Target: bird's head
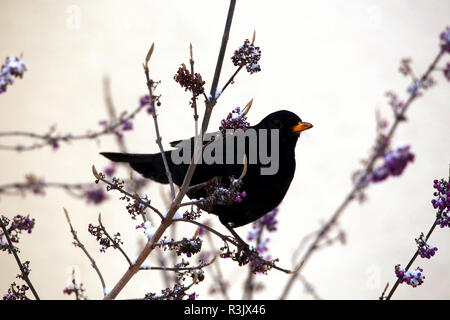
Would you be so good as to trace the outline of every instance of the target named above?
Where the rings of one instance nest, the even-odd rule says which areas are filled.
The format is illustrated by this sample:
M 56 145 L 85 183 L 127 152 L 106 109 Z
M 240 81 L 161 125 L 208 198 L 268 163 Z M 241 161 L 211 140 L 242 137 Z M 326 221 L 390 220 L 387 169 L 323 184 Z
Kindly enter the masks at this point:
M 313 127 L 313 125 L 307 122 L 303 122 L 295 113 L 285 110 L 274 112 L 265 117 L 256 127 L 262 128 L 273 129 L 278 129 L 279 133 L 280 141 L 285 142 L 291 142 L 295 143 L 302 132 L 309 129 Z

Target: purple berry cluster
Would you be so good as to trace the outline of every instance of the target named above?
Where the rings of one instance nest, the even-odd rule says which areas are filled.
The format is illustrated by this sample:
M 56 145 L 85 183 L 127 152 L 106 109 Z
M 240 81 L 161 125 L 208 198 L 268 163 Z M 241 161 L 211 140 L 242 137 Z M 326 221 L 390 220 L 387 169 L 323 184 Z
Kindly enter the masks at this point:
M 84 191 L 84 195 L 86 199 L 88 204 L 93 204 L 97 205 L 101 203 L 106 199 L 106 195 L 103 189 L 101 188 L 91 188 L 93 189 L 88 189 Z
M 449 53 L 450 53 L 450 26 L 447 26 L 445 30 L 440 34 L 441 44 L 441 48 L 445 51 Z
M 117 124 L 113 123 L 110 123 L 106 120 L 101 120 L 97 123 L 102 126 L 109 132 L 110 132 L 114 133 L 117 137 L 121 139 L 123 138 L 123 133 L 121 132 L 129 131 L 133 130 L 133 123 L 129 120 L 125 119 L 121 119 L 120 122 L 121 127 L 117 127 Z
M 28 216 L 29 215 L 25 216 L 18 214 L 12 219 L 10 227 L 7 229 L 10 237 L 11 241 L 15 243 L 19 243 L 20 238 L 19 238 L 21 233 L 24 232 L 31 234 L 33 229 L 34 229 L 35 223 L 35 219 Z M 5 217 L 2 218 L 2 223 L 6 226 L 8 225 L 10 221 Z
M 179 246 L 176 250 L 177 255 L 181 255 L 183 252 L 189 258 L 194 254 L 199 253 L 201 250 L 202 244 L 202 240 L 198 237 L 194 238 L 196 239 L 191 239 L 183 238 L 180 242 Z
M 276 219 L 277 213 L 278 215 L 279 208 L 277 207 L 253 223 L 252 228 L 249 232 L 247 239 L 251 241 L 255 240 L 265 227 L 266 231 L 272 232 L 277 230 L 277 226 L 278 220 Z
M 172 287 L 174 288 L 167 288 L 163 290 L 161 290 L 161 294 L 151 293 L 146 293 L 144 299 L 145 300 L 181 300 L 186 299 L 191 300 L 195 300 L 195 299 L 197 295 L 194 293 L 190 294 L 186 292 L 189 287 L 185 287 L 184 284 L 178 283 L 177 283 Z
M 261 57 L 261 49 L 255 46 L 246 38 L 243 45 L 236 50 L 235 50 L 234 54 L 231 58 L 234 65 L 240 67 L 245 66 L 247 71 L 251 74 L 261 71 L 260 65 L 258 63 Z
M 261 260 L 256 258 L 250 260 L 249 265 L 253 273 L 258 274 L 266 274 L 269 269 L 269 266 Z
M 100 252 L 106 252 L 106 248 L 107 249 L 112 246 L 112 247 L 116 249 L 117 248 L 123 243 L 120 238 L 121 234 L 118 232 L 112 236 L 114 237 L 110 239 L 105 232 L 105 231 L 102 226 L 95 226 L 89 223 L 88 228 L 88 232 L 92 235 L 94 236 L 101 246 L 100 248 Z
M 14 282 L 13 282 L 8 290 L 8 293 L 3 295 L 3 300 L 28 300 L 30 299 L 26 296 L 26 292 L 30 289 L 27 285 L 18 285 Z
M 137 199 L 131 199 L 127 197 L 123 200 L 127 200 L 127 204 L 126 208 L 132 219 L 135 220 L 137 215 L 142 215 L 145 211 L 147 207 L 146 204 L 149 205 L 151 204 L 151 200 L 147 198 L 147 196 L 144 197 L 146 198 L 141 198 L 139 202 Z
M 277 207 L 256 221 L 257 224 L 261 227 L 265 227 L 267 231 L 272 232 L 277 230 L 276 228 L 278 221 L 276 217 L 280 208 Z
M 444 52 L 450 53 L 450 28 L 448 25 L 445 30 L 440 34 L 441 43 L 441 47 Z M 449 81 L 450 81 L 450 62 L 448 62 L 443 70 L 444 77 Z
M 410 145 L 399 146 L 395 151 L 389 151 L 385 154 L 384 159 L 384 163 L 373 170 L 370 179 L 373 182 L 379 182 L 384 180 L 390 176 L 398 176 L 402 174 L 408 163 L 413 161 L 415 156 L 410 151 Z
M 236 130 L 240 129 L 244 131 L 245 132 L 250 124 L 247 121 L 247 115 L 242 112 L 241 113 L 240 107 L 237 107 L 231 111 L 227 116 L 225 119 L 221 120 L 221 125 L 218 129 L 225 135 L 227 129 L 231 129 Z
M 215 178 L 211 179 L 205 189 L 208 197 L 198 200 L 201 204 L 201 208 L 207 211 L 212 210 L 213 206 L 217 205 L 224 206 L 231 206 L 234 202 L 241 203 L 247 195 L 246 191 L 241 191 L 240 189 L 242 182 L 237 179 L 230 177 L 230 182 L 228 186 L 223 184 L 220 179 Z
M 437 247 L 429 244 L 427 244 L 427 240 L 423 233 L 422 233 L 418 239 L 415 239 L 418 246 L 418 249 L 420 257 L 429 259 L 433 256 L 434 256 L 436 252 L 438 249 Z
M 246 196 L 246 192 L 240 192 L 237 190 L 233 188 L 216 187 L 211 193 L 208 197 L 209 197 L 213 198 L 216 204 L 219 205 L 231 205 L 233 201 L 234 202 L 241 203 Z
M 18 57 L 7 57 L 4 65 L 2 66 L 0 76 L 0 94 L 6 92 L 8 85 L 12 85 L 14 81 L 13 78 L 14 77 L 22 78 L 23 74 L 27 69 L 22 59 Z
M 446 227 L 450 227 L 450 181 L 446 181 L 444 178 L 439 181 L 436 179 L 434 182 L 433 188 L 437 190 L 433 194 L 434 197 L 431 201 L 434 209 L 437 209 L 437 217 L 436 224 L 442 228 Z
M 114 165 L 111 165 L 107 167 L 104 170 L 105 174 L 108 176 L 113 176 L 116 171 L 116 169 Z
M 203 81 L 201 75 L 198 73 L 191 74 L 187 69 L 184 64 L 183 64 L 178 70 L 173 79 L 182 86 L 187 91 L 191 91 L 194 95 L 196 97 L 204 93 L 204 87 L 205 81 Z
M 399 264 L 395 266 L 395 273 L 398 278 L 400 283 L 406 283 L 411 286 L 414 287 L 418 286 L 422 284 L 425 277 L 423 274 L 423 269 L 419 267 L 418 266 L 415 270 L 409 271 L 405 271 L 405 269 L 401 268 Z
M 244 199 L 247 195 L 245 191 L 244 191 L 239 194 L 241 195 L 239 195 L 235 198 L 235 202 L 241 203 L 243 201 L 243 197 Z
M 35 225 L 35 219 L 33 218 L 29 218 L 29 216 L 23 216 L 19 214 L 14 217 L 12 221 L 11 226 L 8 231 L 14 231 L 12 230 L 19 231 L 25 231 L 30 234 L 32 231 Z
M 150 106 L 150 96 L 147 94 L 143 96 L 139 99 L 139 104 L 141 108 L 146 106 Z
M 24 232 L 31 234 L 34 228 L 35 224 L 35 219 L 28 216 L 23 216 L 18 214 L 11 220 L 4 216 L 0 216 L 0 223 L 7 228 L 6 231 L 12 243 L 19 243 L 20 239 L 20 235 Z M 4 251 L 8 250 L 10 254 L 12 249 L 16 251 L 19 248 L 11 248 L 6 241 L 3 241 L 3 237 L 6 236 L 0 227 L 0 250 Z M 27 263 L 23 263 L 24 267 L 25 267 Z M 9 223 L 11 225 L 8 227 Z
M 164 239 L 157 242 L 154 245 L 165 251 L 167 250 L 171 250 L 175 251 L 178 256 L 185 254 L 189 258 L 193 255 L 199 253 L 201 250 L 203 241 L 199 237 L 191 238 L 189 239 L 185 237 L 181 240 L 177 241 L 173 240 L 168 240 L 165 236 Z M 184 266 L 189 265 L 189 262 L 183 260 L 185 264 Z M 140 226 L 136 227 L 140 229 Z M 181 264 L 179 267 L 183 267 Z M 146 228 L 145 226 L 142 228 Z
M 129 131 L 133 130 L 133 124 L 132 122 L 128 120 L 124 120 L 122 123 L 122 130 L 125 131 Z

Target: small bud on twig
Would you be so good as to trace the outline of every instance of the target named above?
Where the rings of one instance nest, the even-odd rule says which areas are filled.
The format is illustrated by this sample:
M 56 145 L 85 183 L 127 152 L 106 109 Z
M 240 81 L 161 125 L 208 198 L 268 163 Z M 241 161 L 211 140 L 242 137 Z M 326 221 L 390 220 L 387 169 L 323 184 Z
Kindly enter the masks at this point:
M 146 59 L 146 66 L 147 66 L 153 52 L 154 48 L 154 44 L 153 42 L 147 54 Z
M 100 176 L 97 171 L 94 165 L 92 167 L 92 171 L 94 176 L 96 179 L 100 179 Z

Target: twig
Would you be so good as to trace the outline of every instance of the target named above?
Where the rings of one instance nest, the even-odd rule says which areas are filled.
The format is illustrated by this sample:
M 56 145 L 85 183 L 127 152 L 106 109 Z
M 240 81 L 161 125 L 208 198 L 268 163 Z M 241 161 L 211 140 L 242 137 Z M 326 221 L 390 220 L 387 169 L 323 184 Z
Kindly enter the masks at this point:
M 82 244 L 77 235 L 77 233 L 74 229 L 71 223 L 71 221 L 68 212 L 65 208 L 63 208 L 66 218 L 67 221 L 70 227 L 70 230 L 72 234 L 76 244 L 76 246 L 80 248 L 84 253 L 90 261 L 93 268 L 96 272 L 100 280 L 102 287 L 104 295 L 106 295 L 105 284 L 103 277 L 95 261 L 88 252 L 84 245 Z
M 156 208 L 151 205 L 147 202 L 142 200 L 139 196 L 131 194 L 131 193 L 127 191 L 122 188 L 116 188 L 116 186 L 112 183 L 103 177 L 99 174 L 94 166 L 92 166 L 92 170 L 95 177 L 99 180 L 112 187 L 114 187 L 112 189 L 116 190 L 125 195 L 135 200 L 139 203 L 155 212 L 161 219 L 165 219 L 162 213 Z
M 101 218 L 101 213 L 99 213 L 98 220 L 100 226 L 102 230 L 107 237 L 111 242 L 112 243 L 114 248 L 118 249 L 125 258 L 131 267 L 133 264 L 126 253 L 124 251 L 121 247 L 108 233 L 102 223 Z
M 182 219 L 173 219 L 172 222 L 185 222 L 194 224 L 201 227 L 217 236 L 225 242 L 229 243 L 233 245 L 240 249 L 245 242 L 238 236 L 236 232 L 232 235 L 236 238 L 229 237 L 206 225 L 198 222 L 194 220 L 185 219 L 181 218 Z M 280 267 L 275 265 L 273 261 L 268 261 L 258 255 L 258 256 L 254 257 L 266 265 L 272 268 L 283 272 L 287 274 L 297 273 L 300 269 L 291 270 Z
M 4 224 L 3 221 L 4 216 L 3 215 L 0 219 L 0 227 L 1 227 L 3 231 L 3 235 L 6 237 L 8 245 L 10 250 L 13 254 L 21 272 L 21 278 L 25 281 L 32 292 L 36 300 L 40 300 L 40 299 L 31 281 L 28 276 L 29 272 L 22 264 L 9 236 L 9 233 Z
M 192 220 L 181 218 L 177 218 L 179 219 L 173 219 L 172 222 L 184 222 L 194 224 L 214 234 L 221 239 L 226 242 L 228 242 L 236 246 L 236 248 L 239 244 L 238 242 L 223 234 L 212 228 L 207 225 L 201 223 L 194 220 Z
M 146 266 L 142 266 L 141 265 L 140 270 L 153 270 L 172 271 L 176 271 L 174 272 L 180 271 L 184 271 L 197 270 L 202 269 L 214 263 L 216 259 L 216 257 L 213 257 L 213 259 L 207 263 L 201 263 L 200 265 L 189 267 L 166 267 L 164 266 L 160 267 Z
M 231 84 L 234 80 L 234 79 L 236 76 L 241 70 L 245 65 L 241 65 L 241 67 L 240 65 L 229 79 L 224 86 L 221 91 L 221 95 L 223 93 L 230 83 Z
M 154 119 L 154 126 L 156 134 L 156 142 L 159 147 L 160 151 L 163 161 L 166 172 L 167 177 L 169 181 L 170 191 L 171 189 L 172 201 L 175 197 L 175 191 L 171 173 L 161 140 L 162 140 L 159 130 L 159 127 L 157 119 L 156 109 L 153 96 L 153 80 L 150 79 L 149 72 L 148 63 L 154 48 L 154 44 L 153 43 L 147 55 L 146 61 L 144 65 L 144 70 L 147 82 L 147 85 L 149 93 L 149 101 L 151 106 L 153 121 Z
M 112 99 L 112 96 L 110 86 L 110 82 L 109 78 L 105 76 L 103 80 L 103 87 L 105 103 L 109 118 L 111 123 L 116 123 L 117 121 L 116 109 Z M 127 152 L 127 147 L 126 147 L 124 139 L 122 139 L 118 136 L 116 136 L 116 142 L 119 148 L 120 152 L 125 153 Z
M 108 125 L 102 130 L 97 131 L 89 132 L 85 134 L 79 134 L 77 135 L 69 134 L 53 136 L 52 137 L 51 132 L 46 134 L 38 134 L 30 132 L 22 131 L 16 131 L 0 132 L 0 137 L 26 137 L 45 141 L 43 143 L 37 143 L 26 146 L 19 144 L 15 146 L 4 145 L 0 145 L 0 150 L 21 151 L 29 151 L 41 148 L 50 145 L 54 146 L 58 142 L 68 142 L 78 140 L 94 139 L 104 135 L 111 134 L 115 133 L 117 128 L 121 126 L 125 122 L 131 119 L 144 108 L 142 106 L 138 106 L 134 111 L 127 116 L 120 119 L 116 122 L 112 124 Z
M 401 278 L 398 278 L 395 283 L 393 287 L 391 289 L 385 300 L 390 300 L 397 288 L 400 283 Z M 405 272 L 408 271 L 411 266 L 414 262 L 415 260 L 418 256 L 420 252 L 418 248 L 405 268 Z M 434 222 L 432 226 L 426 236 L 425 238 L 427 242 L 428 241 L 437 224 L 437 218 Z
M 197 111 L 197 101 L 196 97 L 195 92 L 192 92 L 192 106 L 194 110 L 194 115 L 195 135 L 196 139 L 198 136 L 198 119 L 199 117 Z M 193 50 L 192 43 L 190 43 L 190 61 L 189 59 L 190 64 L 191 74 L 194 75 L 194 67 Z
M 387 290 L 389 286 L 389 282 L 387 282 L 380 297 L 379 296 L 379 300 L 384 300 L 384 297 Z
M 66 190 L 70 190 L 74 189 L 77 190 L 81 190 L 94 185 L 93 183 L 71 183 L 51 182 L 47 182 L 39 180 L 35 182 L 17 182 L 0 185 L 0 194 L 5 192 L 9 189 L 17 190 L 22 191 L 29 189 L 38 188 L 60 188 Z
M 216 92 L 219 80 L 223 62 L 226 48 L 228 42 L 231 25 L 235 8 L 236 0 L 231 0 L 228 12 L 224 33 L 223 34 L 221 46 L 217 62 L 213 79 L 210 93 L 212 102 L 216 100 Z

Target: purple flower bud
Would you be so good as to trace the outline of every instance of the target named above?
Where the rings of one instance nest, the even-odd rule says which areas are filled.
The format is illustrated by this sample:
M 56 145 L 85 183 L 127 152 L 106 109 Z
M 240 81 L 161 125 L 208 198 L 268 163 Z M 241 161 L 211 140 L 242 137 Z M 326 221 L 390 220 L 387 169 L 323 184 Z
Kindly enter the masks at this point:
M 145 95 L 141 97 L 140 100 L 140 107 L 143 107 L 150 104 L 150 99 L 149 95 Z
M 84 193 L 88 203 L 99 204 L 105 200 L 106 199 L 106 195 L 103 189 L 88 189 Z
M 445 30 L 440 34 L 441 44 L 442 49 L 445 51 L 450 53 L 450 28 L 448 25 Z
M 104 171 L 107 176 L 112 176 L 115 172 L 115 167 L 113 166 L 109 166 L 105 168 Z
M 133 123 L 129 121 L 124 121 L 123 123 L 122 130 L 125 131 L 129 131 L 133 129 Z
M 22 59 L 18 57 L 7 57 L 5 63 L 1 68 L 0 73 L 0 94 L 6 92 L 8 85 L 12 85 L 14 81 L 12 77 L 22 78 L 23 74 L 27 69 Z

